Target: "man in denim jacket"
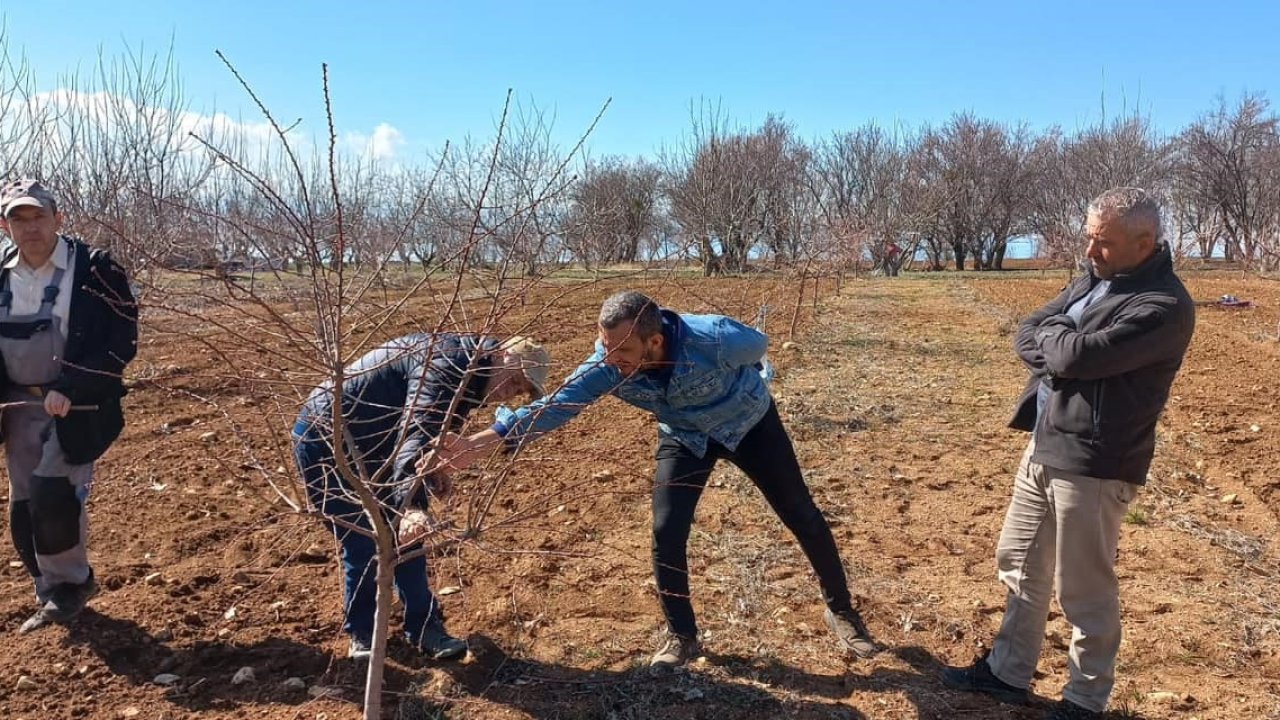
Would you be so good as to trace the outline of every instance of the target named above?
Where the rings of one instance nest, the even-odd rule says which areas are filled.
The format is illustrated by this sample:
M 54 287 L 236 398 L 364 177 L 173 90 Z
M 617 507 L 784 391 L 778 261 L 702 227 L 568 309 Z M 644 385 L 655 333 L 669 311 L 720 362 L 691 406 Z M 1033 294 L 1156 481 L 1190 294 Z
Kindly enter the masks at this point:
M 560 427 L 606 393 L 655 414 L 659 422 L 656 474 L 652 498 L 654 571 L 670 637 L 650 662 L 655 671 L 682 665 L 699 653 L 696 623 L 690 599 L 686 548 L 696 505 L 717 459 L 727 459 L 746 473 L 800 543 L 819 578 L 827 608 L 826 621 L 844 649 L 862 659 L 877 651 L 858 611 L 852 605 L 841 560 L 828 525 L 808 492 L 789 437 L 760 372 L 768 341 L 766 335 L 725 316 L 680 314 L 662 308 L 640 292 L 624 291 L 605 300 L 599 318 L 599 339 L 594 353 L 555 392 L 515 411 L 501 410 L 493 427 L 466 438 L 455 437 L 432 461 L 454 470 L 468 467 L 502 441 L 508 449 Z

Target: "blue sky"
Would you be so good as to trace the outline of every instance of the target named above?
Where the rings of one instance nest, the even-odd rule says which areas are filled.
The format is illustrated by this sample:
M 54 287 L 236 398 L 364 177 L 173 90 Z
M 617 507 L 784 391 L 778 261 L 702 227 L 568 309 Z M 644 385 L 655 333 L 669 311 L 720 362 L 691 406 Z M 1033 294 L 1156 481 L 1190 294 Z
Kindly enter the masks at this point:
M 769 113 L 782 114 L 807 138 L 855 127 L 870 119 L 919 125 L 968 110 L 997 120 L 1074 128 L 1098 120 L 1104 96 L 1109 115 L 1138 107 L 1166 131 L 1178 129 L 1212 106 L 1219 93 L 1233 100 L 1247 89 L 1280 101 L 1280 3 L 1100 2 L 916 2 L 878 3 L 715 1 L 625 3 L 586 2 L 288 2 L 229 0 L 210 2 L 49 2 L 5 3 L 2 15 L 11 47 L 30 59 L 41 90 L 53 90 L 64 73 L 91 70 L 99 52 L 164 51 L 172 44 L 191 108 L 258 119 L 213 50 L 223 50 L 281 118 L 323 126 L 319 64 L 329 62 L 339 132 L 372 135 L 380 124 L 397 130 L 403 157 L 467 136 L 488 136 L 508 88 L 555 115 L 558 139 L 570 144 L 609 97 L 613 102 L 590 142 L 593 154 L 651 154 L 687 133 L 691 101 L 710 99 L 741 125 L 757 125 Z

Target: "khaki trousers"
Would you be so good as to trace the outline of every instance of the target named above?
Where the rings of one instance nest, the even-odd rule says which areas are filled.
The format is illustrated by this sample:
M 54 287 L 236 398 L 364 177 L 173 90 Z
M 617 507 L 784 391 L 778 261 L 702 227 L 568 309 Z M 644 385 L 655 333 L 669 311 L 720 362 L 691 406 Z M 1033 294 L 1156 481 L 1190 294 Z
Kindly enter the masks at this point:
M 1058 601 L 1073 630 L 1069 651 L 1070 678 L 1062 697 L 1086 709 L 1104 711 L 1114 684 L 1114 670 L 1121 639 L 1119 588 L 1115 570 L 1120 528 L 1128 507 L 1140 488 L 1136 484 L 1072 474 L 1033 462 L 1034 440 L 1029 443 L 1016 475 L 1014 490 L 997 547 L 998 578 L 1009 589 L 1003 621 L 988 659 L 992 672 L 1004 682 L 1022 688 L 1031 684 L 1044 637 L 1052 590 L 1056 584 Z

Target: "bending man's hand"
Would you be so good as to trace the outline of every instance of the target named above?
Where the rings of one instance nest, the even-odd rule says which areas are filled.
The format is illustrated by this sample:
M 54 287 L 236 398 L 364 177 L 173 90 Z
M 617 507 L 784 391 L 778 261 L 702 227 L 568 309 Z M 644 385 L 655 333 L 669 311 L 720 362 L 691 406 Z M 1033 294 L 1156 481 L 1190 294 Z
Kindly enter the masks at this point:
M 465 470 L 492 452 L 502 440 L 497 433 L 490 429 L 465 437 L 452 433 L 446 433 L 441 439 L 437 450 L 420 460 L 417 469 L 420 474 L 428 474 L 440 471 L 451 472 Z
M 416 509 L 409 509 L 403 514 L 398 527 L 398 541 L 401 546 L 409 544 L 426 535 L 429 525 L 429 519 L 424 511 Z
M 452 480 L 448 473 L 442 469 L 438 469 L 425 476 L 423 481 L 425 488 L 433 498 L 442 499 L 446 497 L 451 493 L 453 485 Z

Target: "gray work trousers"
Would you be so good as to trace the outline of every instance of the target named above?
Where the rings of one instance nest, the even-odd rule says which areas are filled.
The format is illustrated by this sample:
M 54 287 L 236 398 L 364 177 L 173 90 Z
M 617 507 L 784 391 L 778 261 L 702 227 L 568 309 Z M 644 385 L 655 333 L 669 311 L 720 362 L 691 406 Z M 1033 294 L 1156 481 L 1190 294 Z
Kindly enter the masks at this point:
M 1073 630 L 1069 651 L 1070 678 L 1062 697 L 1089 710 L 1104 712 L 1114 685 L 1114 671 L 1121 638 L 1119 587 L 1115 569 L 1120 528 L 1128 507 L 1140 488 L 1134 483 L 1092 478 L 1047 467 L 1031 461 L 1035 440 L 1029 443 L 1016 474 L 1014 491 L 997 547 L 998 578 L 1008 589 L 1006 612 L 988 660 L 992 672 L 1004 682 L 1025 689 L 1034 675 L 1044 637 L 1052 590 L 1056 584 L 1058 601 Z
M 37 598 L 42 603 L 47 602 L 54 587 L 62 583 L 84 584 L 91 572 L 87 554 L 88 517 L 84 507 L 92 484 L 93 464 L 74 465 L 67 463 L 51 418 L 38 403 L 7 406 L 0 415 L 3 430 L 10 489 L 10 502 L 18 512 L 21 507 L 30 507 L 36 489 L 33 483 L 69 481 L 79 502 L 79 541 L 71 548 L 52 554 L 44 554 L 31 538 L 18 537 L 22 530 L 17 521 L 11 530 L 21 555 L 26 548 L 33 551 L 36 568 L 28 567 L 33 576 Z M 12 390 L 3 397 L 4 403 L 26 403 L 34 398 L 29 394 Z M 30 519 L 32 528 L 43 519 L 33 515 Z

